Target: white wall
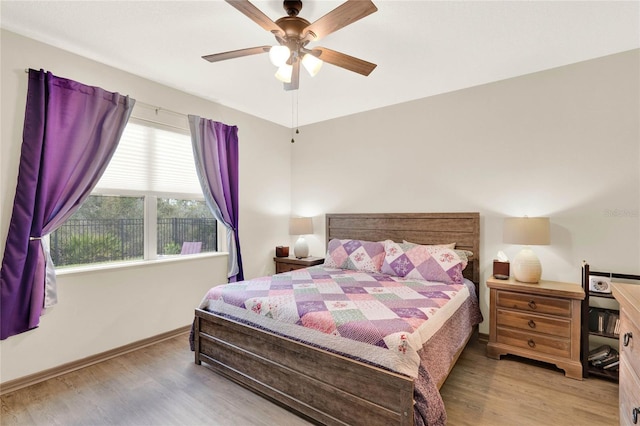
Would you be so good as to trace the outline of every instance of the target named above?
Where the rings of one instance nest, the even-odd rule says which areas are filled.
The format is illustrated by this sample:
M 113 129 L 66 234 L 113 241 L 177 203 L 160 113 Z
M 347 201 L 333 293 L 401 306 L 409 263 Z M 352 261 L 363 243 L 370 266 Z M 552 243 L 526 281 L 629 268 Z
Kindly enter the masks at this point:
M 491 275 L 492 261 L 498 250 L 504 250 L 512 259 L 519 249 L 502 243 L 502 219 L 508 216 L 548 216 L 551 220 L 551 245 L 535 247 L 543 266 L 543 279 L 579 282 L 581 261 L 586 259 L 594 269 L 640 274 L 640 125 L 639 50 L 620 54 L 350 116 L 304 127 L 293 146 L 292 169 L 292 211 L 315 216 L 316 237 L 309 239 L 312 254 L 321 255 L 324 250 L 324 222 L 321 216 L 328 212 L 408 212 L 479 211 L 481 215 L 481 281 Z M 482 283 L 481 296 L 485 320 L 480 331 L 488 333 L 488 292 Z
M 290 146 L 288 129 L 109 67 L 3 30 L 1 36 L 1 83 L 0 204 L 0 257 L 3 253 L 10 220 L 19 163 L 27 84 L 26 68 L 44 69 L 56 75 L 129 95 L 139 101 L 186 114 L 195 114 L 239 127 L 240 148 L 240 236 L 246 276 L 251 277 L 273 273 L 274 246 L 288 242 L 288 220 L 290 209 Z M 204 256 L 178 262 L 147 264 L 125 269 L 113 269 L 90 273 L 60 275 L 58 280 L 60 303 L 43 317 L 39 329 L 0 341 L 0 381 L 5 382 L 99 353 L 190 324 L 193 318 L 193 310 L 209 287 L 226 281 L 226 256 Z
M 138 100 L 175 111 L 196 114 L 240 127 L 240 235 L 247 278 L 272 273 L 274 246 L 294 242 L 288 235 L 288 214 L 315 216 L 315 235 L 308 238 L 312 255 L 324 255 L 324 214 L 330 212 L 406 212 L 477 211 L 481 213 L 482 280 L 491 275 L 491 260 L 499 249 L 513 257 L 518 248 L 501 243 L 503 217 L 549 215 L 552 223 L 552 245 L 535 249 L 543 262 L 545 280 L 578 281 L 580 262 L 586 258 L 594 268 L 640 273 L 640 163 L 639 50 L 303 127 L 294 145 L 289 144 L 290 130 L 2 30 L 0 182 L 0 249 L 3 253 L 15 190 L 27 83 L 25 68 L 43 68 L 57 75 L 129 95 Z M 60 276 L 60 304 L 42 318 L 41 328 L 0 342 L 0 382 L 8 381 L 186 325 L 191 321 L 193 309 L 209 286 L 224 281 L 224 257 L 205 257 L 171 265 L 153 264 L 126 270 L 107 270 L 98 273 Z M 481 289 L 486 319 L 488 299 L 484 284 Z M 109 313 L 107 305 L 117 305 L 117 311 Z M 488 320 L 480 329 L 488 332 Z

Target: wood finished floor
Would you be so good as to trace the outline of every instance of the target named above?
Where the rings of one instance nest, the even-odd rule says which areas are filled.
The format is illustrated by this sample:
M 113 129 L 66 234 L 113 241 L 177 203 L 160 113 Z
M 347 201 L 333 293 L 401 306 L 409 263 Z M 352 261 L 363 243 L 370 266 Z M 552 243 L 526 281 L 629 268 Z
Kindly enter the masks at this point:
M 219 376 L 205 367 L 195 365 L 185 336 L 177 337 L 117 358 L 2 396 L 0 422 L 3 426 L 16 425 L 240 425 L 280 425 L 293 426 L 310 424 L 280 407 Z M 594 378 L 580 381 L 565 378 L 561 372 L 548 366 L 513 357 L 504 357 L 499 361 L 484 357 L 485 346 L 473 337 L 441 390 L 447 411 L 449 425 L 577 425 L 592 425 L 605 426 L 618 424 L 618 384 Z

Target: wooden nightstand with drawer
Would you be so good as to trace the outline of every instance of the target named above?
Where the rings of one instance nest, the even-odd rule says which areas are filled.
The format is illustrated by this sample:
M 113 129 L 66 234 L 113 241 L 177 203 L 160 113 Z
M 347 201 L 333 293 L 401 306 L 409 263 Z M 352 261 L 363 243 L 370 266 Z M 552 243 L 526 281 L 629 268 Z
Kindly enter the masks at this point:
M 580 284 L 558 282 L 541 280 L 538 284 L 521 283 L 512 278 L 505 280 L 499 280 L 492 277 L 487 280 L 487 286 L 490 290 L 490 337 L 487 346 L 487 356 L 498 360 L 501 355 L 511 354 L 554 364 L 565 371 L 566 377 L 582 380 L 583 373 L 580 354 L 581 318 L 581 302 L 584 297 L 584 292 Z
M 276 273 L 281 273 L 290 271 L 309 267 L 322 264 L 324 263 L 324 258 L 309 256 L 311 257 L 303 258 L 299 259 L 290 257 L 274 257 Z

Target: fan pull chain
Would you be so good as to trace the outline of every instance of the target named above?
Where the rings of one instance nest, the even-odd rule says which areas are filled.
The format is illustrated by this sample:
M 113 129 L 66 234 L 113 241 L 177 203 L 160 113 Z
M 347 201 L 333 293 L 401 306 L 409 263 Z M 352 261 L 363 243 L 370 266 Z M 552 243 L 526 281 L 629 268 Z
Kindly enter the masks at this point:
M 292 122 L 291 126 L 292 134 L 291 143 L 295 143 L 294 134 L 294 127 L 295 129 L 295 134 L 299 134 L 298 124 L 299 110 L 298 91 L 292 91 Z

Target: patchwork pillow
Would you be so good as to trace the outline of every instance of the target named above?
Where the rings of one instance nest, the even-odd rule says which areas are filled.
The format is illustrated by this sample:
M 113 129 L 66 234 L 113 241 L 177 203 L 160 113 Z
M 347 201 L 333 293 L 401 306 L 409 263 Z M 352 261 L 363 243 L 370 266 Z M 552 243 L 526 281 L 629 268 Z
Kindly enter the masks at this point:
M 454 249 L 455 253 L 459 256 L 462 261 L 462 269 L 464 270 L 468 264 L 469 259 L 472 259 L 474 254 L 472 251 L 459 249 L 455 249 L 456 243 L 451 243 L 449 244 L 426 245 L 429 247 L 443 247 L 447 248 Z M 419 245 L 416 243 L 414 243 L 404 240 L 403 241 L 404 244 L 413 245 Z
M 459 284 L 463 282 L 463 262 L 455 251 L 446 247 L 396 243 L 387 239 L 384 243 L 385 257 L 381 269 L 382 273 L 406 278 L 440 282 L 451 284 Z
M 380 242 L 373 242 L 358 240 L 343 240 L 333 239 L 329 241 L 327 253 L 323 266 L 334 268 L 354 270 L 370 272 L 380 272 L 381 266 L 385 256 L 385 250 L 384 245 Z

